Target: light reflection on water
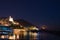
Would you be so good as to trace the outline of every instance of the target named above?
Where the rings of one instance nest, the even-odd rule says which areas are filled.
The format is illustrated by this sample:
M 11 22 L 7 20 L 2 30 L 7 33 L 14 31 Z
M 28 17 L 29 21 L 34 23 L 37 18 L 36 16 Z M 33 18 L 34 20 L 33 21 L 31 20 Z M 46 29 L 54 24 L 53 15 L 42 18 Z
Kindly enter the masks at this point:
M 41 32 L 35 33 L 37 32 L 32 33 L 34 32 L 30 32 L 25 35 L 21 34 L 23 35 L 20 35 L 20 39 L 18 40 L 60 40 L 60 37 L 52 34 L 46 33 L 41 33 L 43 32 L 39 33 Z
M 30 38 L 28 39 L 33 40 L 39 40 L 39 33 L 34 32 L 36 33 L 30 32 L 29 33 Z
M 11 39 L 14 40 L 60 40 L 60 37 L 55 35 L 43 32 L 37 32 L 39 33 L 33 32 L 21 32 L 19 36 L 19 39 Z M 5 40 L 5 39 L 4 38 L 4 40 Z
M 32 32 L 30 32 L 25 35 L 22 34 L 18 37 L 20 37 L 19 40 L 40 40 L 39 33 L 33 32 L 35 33 Z

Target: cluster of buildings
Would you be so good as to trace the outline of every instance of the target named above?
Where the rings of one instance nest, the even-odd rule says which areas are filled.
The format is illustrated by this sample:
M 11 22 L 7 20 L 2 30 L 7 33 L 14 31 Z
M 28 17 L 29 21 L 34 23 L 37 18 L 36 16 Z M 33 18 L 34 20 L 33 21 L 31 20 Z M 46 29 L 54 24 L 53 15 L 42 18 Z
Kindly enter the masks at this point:
M 23 35 L 21 34 L 26 35 L 28 31 L 35 30 L 39 30 L 37 27 L 32 25 L 33 26 L 30 26 L 26 27 L 20 24 L 21 23 L 15 20 L 10 16 L 5 18 L 0 18 L 0 28 L 1 26 L 0 31 L 0 35 L 1 33 L 0 38 L 4 38 L 15 39 L 19 39 L 20 35 Z M 10 32 L 10 33 L 9 34 L 9 32 Z

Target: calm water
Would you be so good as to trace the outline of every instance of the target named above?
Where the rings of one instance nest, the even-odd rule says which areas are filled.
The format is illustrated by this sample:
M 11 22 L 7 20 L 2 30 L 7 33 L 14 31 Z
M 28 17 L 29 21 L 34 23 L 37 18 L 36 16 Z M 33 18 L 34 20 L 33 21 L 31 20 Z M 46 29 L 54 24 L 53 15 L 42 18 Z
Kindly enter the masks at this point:
M 55 35 L 43 32 L 34 33 L 32 32 L 27 33 L 25 32 L 26 33 L 22 33 L 19 35 L 19 39 L 11 39 L 14 40 L 60 40 L 60 37 Z M 5 39 L 3 40 L 7 40 L 9 39 Z M 1 38 L 0 40 L 2 40 Z
M 55 35 L 43 32 L 35 33 L 30 32 L 25 35 L 21 34 L 23 35 L 20 35 L 20 39 L 18 40 L 60 40 L 60 37 Z

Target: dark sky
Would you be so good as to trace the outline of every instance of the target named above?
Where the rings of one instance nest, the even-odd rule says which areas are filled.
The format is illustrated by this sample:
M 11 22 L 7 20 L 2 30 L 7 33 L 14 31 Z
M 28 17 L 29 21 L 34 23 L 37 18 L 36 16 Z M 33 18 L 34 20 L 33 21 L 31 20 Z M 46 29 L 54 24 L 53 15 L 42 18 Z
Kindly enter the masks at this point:
M 49 29 L 57 29 L 55 28 L 60 29 L 60 2 L 57 0 L 3 0 L 1 1 L 0 2 L 0 17 L 5 16 L 3 17 L 7 16 L 11 16 L 10 15 L 15 18 L 22 18 L 32 23 L 33 24 L 40 26 L 43 25 L 47 25 Z

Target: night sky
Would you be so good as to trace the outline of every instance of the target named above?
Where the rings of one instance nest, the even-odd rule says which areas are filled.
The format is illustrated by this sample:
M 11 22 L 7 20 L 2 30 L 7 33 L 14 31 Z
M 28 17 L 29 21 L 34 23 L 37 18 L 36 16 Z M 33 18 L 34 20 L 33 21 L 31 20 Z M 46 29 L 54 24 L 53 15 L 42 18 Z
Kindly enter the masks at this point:
M 43 25 L 47 25 L 48 27 L 48 29 L 58 29 L 59 31 L 60 27 L 60 2 L 57 0 L 3 0 L 1 1 L 0 2 L 0 17 L 7 17 L 11 15 L 13 18 L 21 18 L 30 22 L 31 23 L 40 27 Z

